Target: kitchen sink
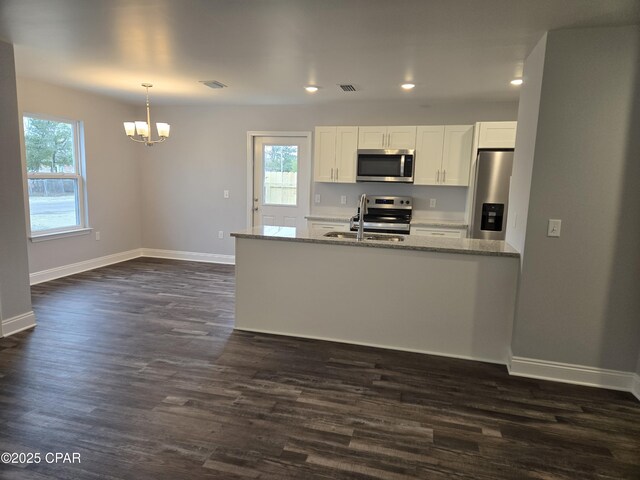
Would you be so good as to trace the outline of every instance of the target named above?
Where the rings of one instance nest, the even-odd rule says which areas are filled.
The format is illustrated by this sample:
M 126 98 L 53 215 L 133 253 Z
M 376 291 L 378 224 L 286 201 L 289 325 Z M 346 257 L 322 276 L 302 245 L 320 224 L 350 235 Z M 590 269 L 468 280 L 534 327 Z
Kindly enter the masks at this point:
M 364 240 L 386 241 L 389 242 L 400 242 L 404 241 L 404 237 L 399 235 L 377 234 L 365 233 L 363 237 Z M 332 231 L 324 234 L 324 237 L 332 238 L 347 239 L 357 239 L 357 232 L 352 232 Z

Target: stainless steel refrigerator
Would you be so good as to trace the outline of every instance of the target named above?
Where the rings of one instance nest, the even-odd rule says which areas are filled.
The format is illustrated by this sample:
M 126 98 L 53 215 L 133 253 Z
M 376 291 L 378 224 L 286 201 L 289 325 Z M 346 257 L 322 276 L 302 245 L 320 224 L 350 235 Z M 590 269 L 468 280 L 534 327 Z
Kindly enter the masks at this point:
M 506 232 L 510 181 L 513 164 L 513 150 L 480 150 L 475 165 L 475 184 L 471 223 L 471 238 L 497 240 L 504 240 Z

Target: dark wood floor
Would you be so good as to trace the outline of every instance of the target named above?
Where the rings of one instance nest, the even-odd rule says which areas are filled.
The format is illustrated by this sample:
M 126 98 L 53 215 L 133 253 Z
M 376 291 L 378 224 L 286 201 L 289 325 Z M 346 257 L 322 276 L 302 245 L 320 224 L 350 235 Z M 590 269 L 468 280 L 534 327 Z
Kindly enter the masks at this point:
M 324 342 L 237 332 L 232 331 L 234 304 L 234 276 L 233 267 L 150 259 L 139 259 L 32 287 L 37 329 L 0 340 L 0 452 L 79 452 L 81 464 L 0 465 L 0 478 L 5 479 L 317 479 L 640 479 L 640 404 L 630 394 L 510 377 L 503 366 Z

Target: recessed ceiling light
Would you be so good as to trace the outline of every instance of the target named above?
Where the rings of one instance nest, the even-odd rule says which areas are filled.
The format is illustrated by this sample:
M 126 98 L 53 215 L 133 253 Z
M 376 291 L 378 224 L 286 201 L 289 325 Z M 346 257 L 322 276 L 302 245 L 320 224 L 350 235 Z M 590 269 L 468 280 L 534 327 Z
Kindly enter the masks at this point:
M 313 93 L 318 91 L 319 87 L 311 85 L 305 87 L 305 90 L 310 93 Z
M 415 84 L 411 83 L 405 83 L 401 85 L 401 88 L 405 90 L 410 90 L 414 88 L 415 86 Z
M 518 86 L 523 84 L 523 79 L 519 78 L 515 78 L 517 79 L 513 79 L 510 83 L 515 86 Z

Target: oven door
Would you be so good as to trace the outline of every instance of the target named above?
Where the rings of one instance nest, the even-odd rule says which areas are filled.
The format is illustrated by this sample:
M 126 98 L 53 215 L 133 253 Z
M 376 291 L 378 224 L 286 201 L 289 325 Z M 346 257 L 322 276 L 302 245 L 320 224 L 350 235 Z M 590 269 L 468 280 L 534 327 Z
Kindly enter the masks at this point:
M 356 181 L 362 181 L 385 182 L 396 182 L 413 183 L 413 166 L 414 150 L 358 150 L 357 165 L 357 172 Z

